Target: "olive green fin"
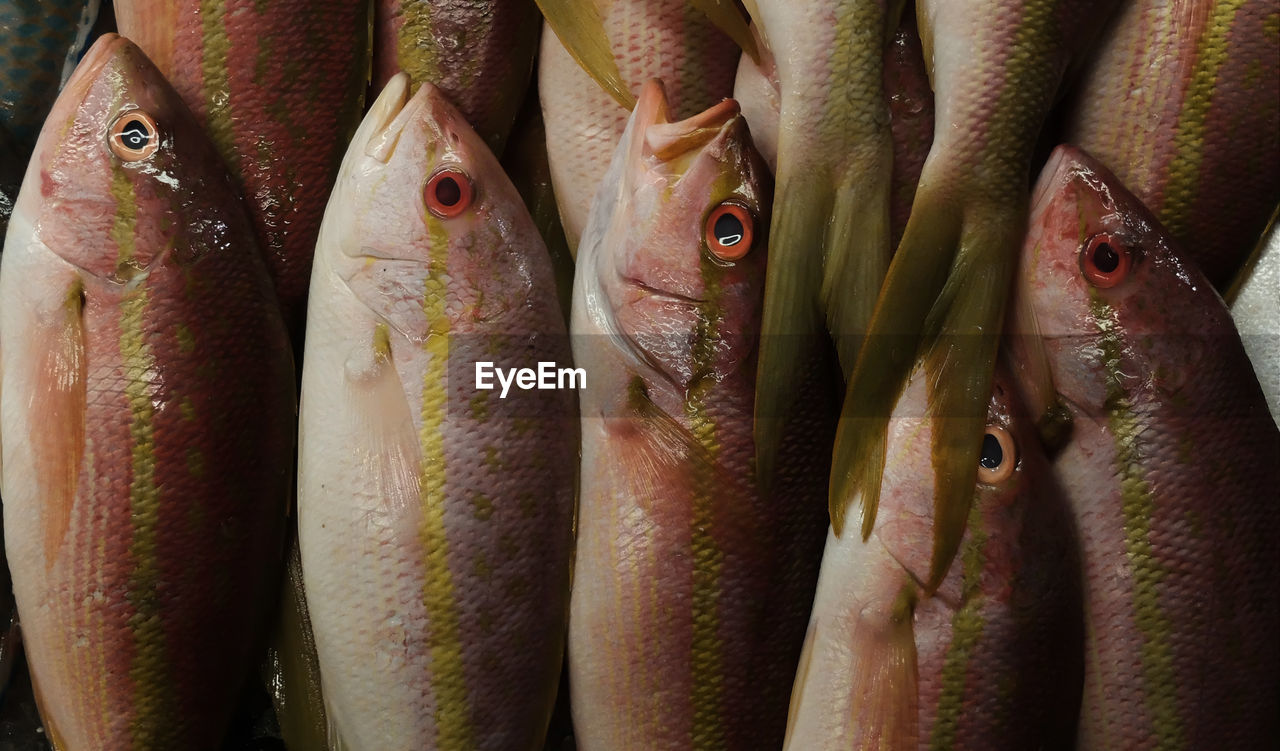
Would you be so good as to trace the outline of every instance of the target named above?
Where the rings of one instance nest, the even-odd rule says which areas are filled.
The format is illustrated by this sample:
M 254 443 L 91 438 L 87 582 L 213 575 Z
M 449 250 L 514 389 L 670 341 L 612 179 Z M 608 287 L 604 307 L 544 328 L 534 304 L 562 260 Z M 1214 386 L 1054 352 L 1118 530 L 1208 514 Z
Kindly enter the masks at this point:
M 755 64 L 760 65 L 760 54 L 754 36 L 750 30 L 746 19 L 733 0 L 690 0 L 691 5 L 706 15 L 711 22 L 734 41 L 750 58 Z
M 851 691 L 852 702 L 851 711 L 856 749 L 917 749 L 919 732 L 917 657 L 913 623 L 916 594 L 914 584 L 905 584 L 886 611 L 876 608 L 859 613 L 852 638 Z
M 925 321 L 945 283 L 954 258 L 961 229 L 961 217 L 958 208 L 922 187 L 897 254 L 893 259 L 847 387 L 834 446 L 829 508 L 834 531 L 840 536 L 849 507 L 858 501 L 864 539 L 871 533 L 876 516 L 885 451 L 886 434 L 891 413 L 920 355 Z
M 925 591 L 932 592 L 940 585 L 958 551 L 972 504 L 1003 319 L 1022 232 L 1022 222 L 1002 210 L 977 217 L 970 215 L 950 275 L 924 327 L 929 343 L 923 359 L 929 392 L 927 414 L 933 420 L 932 453 L 935 481 L 933 549 Z
M 829 251 L 825 261 L 820 300 L 826 314 L 827 326 L 835 343 L 844 379 L 850 378 L 890 262 L 890 216 L 892 145 L 887 140 L 877 165 L 864 170 L 851 170 L 853 179 L 837 188 L 827 228 L 825 246 Z
M 621 105 L 629 111 L 634 107 L 636 100 L 620 73 L 601 17 L 593 0 L 536 0 L 547 22 L 571 56 Z
M 775 464 L 787 418 L 792 412 L 797 395 L 795 385 L 801 380 L 799 369 L 803 363 L 812 362 L 821 345 L 825 330 L 819 299 L 823 276 L 823 249 L 827 219 L 831 212 L 833 193 L 830 184 L 809 174 L 779 175 L 776 196 L 787 198 L 775 201 L 770 237 L 756 381 L 755 430 L 758 478 L 762 488 L 770 488 L 775 472 Z

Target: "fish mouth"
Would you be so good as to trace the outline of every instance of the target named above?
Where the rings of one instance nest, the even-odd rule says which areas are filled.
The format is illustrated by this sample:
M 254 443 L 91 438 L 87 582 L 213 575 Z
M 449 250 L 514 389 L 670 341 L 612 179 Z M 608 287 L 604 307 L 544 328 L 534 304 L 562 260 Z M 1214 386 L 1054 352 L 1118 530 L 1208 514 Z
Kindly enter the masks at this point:
M 366 116 L 371 132 L 365 152 L 368 156 L 386 164 L 393 156 L 400 137 L 407 125 L 417 119 L 423 120 L 434 141 L 443 145 L 446 150 L 458 147 L 461 143 L 460 128 L 454 124 L 456 108 L 444 93 L 430 82 L 423 82 L 414 94 L 410 95 L 410 78 L 401 72 L 391 79 Z
M 371 107 L 361 128 L 367 130 L 365 154 L 369 157 L 386 164 L 394 153 L 405 121 L 404 114 L 410 101 L 409 92 L 409 77 L 404 73 L 397 73 L 385 86 Z
M 646 293 L 651 296 L 684 305 L 697 306 L 705 304 L 707 300 L 700 298 L 696 298 L 657 288 L 633 276 L 620 276 L 623 282 Z
M 636 107 L 638 120 L 643 124 L 643 136 L 639 140 L 644 152 L 664 161 L 672 161 L 703 148 L 727 131 L 729 125 L 740 118 L 740 106 L 735 99 L 725 99 L 703 111 L 683 120 L 672 122 L 667 97 L 662 82 L 656 78 L 644 84 Z

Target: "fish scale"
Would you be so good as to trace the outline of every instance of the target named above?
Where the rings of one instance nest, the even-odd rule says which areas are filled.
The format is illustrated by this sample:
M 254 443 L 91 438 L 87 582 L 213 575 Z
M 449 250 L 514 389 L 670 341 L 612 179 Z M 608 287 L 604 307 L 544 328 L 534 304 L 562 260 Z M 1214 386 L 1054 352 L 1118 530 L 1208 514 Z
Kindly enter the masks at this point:
M 1280 627 L 1280 606 L 1273 594 L 1280 563 L 1273 541 L 1279 531 L 1272 508 L 1280 486 L 1280 436 L 1224 304 L 1151 213 L 1097 161 L 1072 147 L 1059 147 L 1046 166 L 1037 187 L 1018 291 L 1032 310 L 1054 386 L 1074 420 L 1072 437 L 1055 460 L 1055 471 L 1066 492 L 1080 533 L 1087 619 L 1085 679 L 1079 731 L 1081 748 L 1264 748 L 1276 735 L 1280 696 L 1274 677 L 1280 658 L 1273 636 Z M 1129 261 L 1113 285 L 1101 286 L 1087 282 L 1088 250 L 1101 237 Z
M 1273 2 L 1254 0 L 1213 0 L 1206 2 L 1144 0 L 1124 5 L 1074 95 L 1067 122 L 1066 141 L 1080 146 L 1107 165 L 1156 215 L 1215 286 L 1223 291 L 1255 244 L 1280 198 L 1280 109 L 1280 15 Z
M 799 416 L 788 449 L 787 473 L 770 495 L 755 486 L 751 410 L 770 185 L 767 168 L 751 145 L 735 103 L 728 101 L 684 121 L 671 122 L 664 93 L 655 82 L 646 85 L 594 205 L 577 264 L 572 328 L 577 362 L 592 378 L 581 397 L 583 434 L 580 517 L 569 639 L 571 704 L 579 749 L 753 749 L 780 745 L 785 722 L 786 682 L 794 671 L 823 528 L 821 473 L 826 457 L 821 444 L 831 431 L 832 369 L 816 370 L 802 387 L 814 396 L 814 413 Z M 742 202 L 754 218 L 754 245 L 744 258 L 730 263 L 711 257 L 702 233 L 710 211 L 729 197 Z
M 796 677 L 786 748 L 807 751 L 825 749 L 1072 749 L 1083 663 L 1078 564 L 1066 501 L 1055 482 L 1031 420 L 1014 393 L 1008 373 L 997 372 L 986 423 L 1008 432 L 1014 454 L 1001 454 L 1014 468 L 1005 478 L 977 482 L 958 555 L 935 592 L 926 592 L 922 582 L 930 566 L 931 518 L 935 488 L 929 468 L 931 432 L 952 426 L 925 414 L 926 379 L 918 371 L 896 406 L 891 424 L 880 521 L 870 537 L 828 535 L 801 669 Z
M 58 748 L 214 748 L 226 732 L 279 571 L 281 534 L 288 500 L 294 375 L 286 335 L 250 225 L 224 167 L 188 109 L 139 49 L 120 37 L 107 34 L 86 56 L 50 115 L 21 192 L 0 270 L 0 330 L 6 539 L 36 697 L 49 736 Z M 139 161 L 124 163 L 100 140 L 117 117 L 137 110 L 152 116 L 160 130 L 157 152 Z
M 732 95 L 739 50 L 734 42 L 684 0 L 583 0 L 597 7 L 619 72 L 632 95 L 638 94 L 642 85 L 651 78 L 663 79 L 675 117 L 689 117 Z M 543 30 L 538 68 L 539 89 L 547 133 L 547 148 L 554 188 L 569 246 L 575 252 L 589 215 L 591 204 L 627 122 L 628 111 L 601 88 L 567 51 L 549 26 Z
M 325 203 L 346 146 L 360 119 L 370 68 L 371 6 L 362 0 L 327 0 L 323 3 L 292 0 L 118 0 L 116 12 L 121 33 L 134 40 L 153 59 L 205 125 L 219 151 L 242 186 L 287 323 L 296 338 L 301 334 L 312 257 Z
M 541 744 L 551 712 L 562 658 L 572 537 L 574 451 L 577 446 L 572 393 L 513 389 L 505 397 L 476 388 L 476 362 L 491 361 L 503 369 L 570 360 L 549 257 L 519 196 L 484 143 L 434 85 L 424 82 L 411 98 L 407 74 L 397 74 L 376 101 L 348 151 L 320 238 L 310 304 L 301 414 L 299 474 L 299 541 L 332 742 L 351 749 L 531 749 Z M 473 185 L 472 203 L 449 219 L 431 213 L 423 199 L 423 186 L 438 169 L 459 169 Z
M 470 0 L 466 2 L 431 0 L 380 0 L 377 4 L 372 91 L 379 92 L 392 76 L 403 69 L 415 85 L 428 80 L 445 92 L 496 154 L 501 156 L 532 74 L 542 19 L 533 0 Z

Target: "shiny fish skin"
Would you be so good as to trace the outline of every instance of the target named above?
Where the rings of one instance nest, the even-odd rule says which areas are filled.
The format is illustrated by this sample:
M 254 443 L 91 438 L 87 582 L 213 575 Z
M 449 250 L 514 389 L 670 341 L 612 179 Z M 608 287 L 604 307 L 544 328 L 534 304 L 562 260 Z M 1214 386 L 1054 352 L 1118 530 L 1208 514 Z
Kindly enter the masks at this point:
M 821 377 L 796 385 L 812 394 L 813 412 L 797 417 L 784 454 L 787 472 L 779 476 L 772 496 L 758 490 L 753 473 L 752 404 L 771 186 L 767 168 L 753 148 L 735 103 L 728 101 L 686 120 L 673 122 L 658 83 L 646 85 L 594 206 L 578 259 L 572 327 L 576 361 L 592 379 L 581 396 L 583 443 L 578 539 L 569 636 L 570 683 L 576 740 L 581 751 L 670 751 L 779 748 L 785 726 L 787 694 L 803 637 L 826 523 L 823 501 L 835 392 Z M 701 238 L 708 211 L 733 196 L 755 216 L 755 241 L 747 256 L 731 264 L 712 259 Z
M 542 19 L 534 0 L 376 0 L 372 92 L 379 92 L 396 72 L 408 72 L 414 88 L 422 81 L 431 81 L 455 104 L 496 155 L 501 155 L 531 78 Z
M 312 258 L 324 207 L 345 148 L 361 117 L 370 67 L 371 5 L 365 0 L 115 0 L 120 33 L 136 42 L 165 74 L 205 126 L 217 148 L 241 184 L 289 329 L 295 339 L 301 334 Z
M 632 94 L 638 94 L 643 83 L 659 77 L 666 87 L 674 118 L 689 117 L 732 95 L 739 50 L 732 40 L 714 27 L 708 19 L 685 0 L 596 0 L 619 70 Z M 628 113 L 586 73 L 568 53 L 550 28 L 544 28 L 538 67 L 539 88 L 548 137 L 547 145 L 556 195 L 567 239 L 575 253 L 590 212 L 591 204 L 627 122 Z
M 24 641 L 46 730 L 55 747 L 69 751 L 167 748 L 216 749 L 249 672 L 282 563 L 282 533 L 289 494 L 295 392 L 288 339 L 256 241 L 231 178 L 197 121 L 139 49 L 120 37 L 107 34 L 93 46 L 60 96 L 44 128 L 17 203 L 0 270 L 0 419 L 3 425 L 3 484 L 6 543 Z M 161 133 L 158 151 L 142 161 L 122 162 L 103 142 L 117 116 L 137 109 L 153 117 Z
M 1136 0 L 1122 6 L 1076 94 L 1064 141 L 1079 146 L 1102 162 L 1151 210 L 1206 276 L 1222 291 L 1248 255 L 1280 199 L 1280 10 L 1274 0 Z
M 1106 19 L 1117 0 L 917 0 L 917 18 L 924 54 L 935 94 L 934 140 L 920 177 L 909 220 L 885 279 L 859 360 L 848 383 L 835 452 L 831 507 L 835 531 L 842 532 L 845 514 L 862 514 L 864 536 L 874 523 L 888 409 L 918 364 L 930 371 L 930 413 L 965 423 L 969 427 L 935 434 L 934 469 L 941 492 L 935 510 L 935 550 L 929 585 L 937 584 L 957 550 L 968 511 L 981 434 L 1000 333 L 1026 220 L 1028 174 L 1035 144 L 1070 62 L 1086 47 L 1097 24 Z M 864 498 L 864 509 L 849 509 L 854 496 Z
M 890 248 L 897 247 L 908 218 L 922 167 L 933 139 L 933 98 L 913 14 L 906 12 L 885 53 L 883 72 L 893 145 L 893 167 L 890 206 Z M 735 82 L 734 94 L 751 129 L 754 143 L 771 170 L 776 173 L 780 99 L 779 83 L 773 55 L 760 41 L 761 63 L 757 64 L 745 52 L 740 61 Z
M 1056 473 L 1066 490 L 1081 537 L 1085 587 L 1086 669 L 1079 742 L 1082 749 L 1269 748 L 1279 732 L 1280 610 L 1275 584 L 1280 573 L 1276 503 L 1280 495 L 1280 437 L 1224 304 L 1145 207 L 1096 161 L 1070 146 L 1055 151 L 1037 186 L 1018 288 L 1034 311 L 1056 389 L 1074 419 L 1071 440 L 1055 460 Z M 1133 254 L 1129 272 L 1110 288 L 1093 286 L 1084 277 L 1090 245 L 1102 241 Z
M 1070 749 L 1079 705 L 1083 654 L 1079 570 L 1069 513 L 1031 421 L 1014 394 L 1010 377 L 998 373 L 987 420 L 1010 434 L 1017 449 L 1012 474 L 997 483 L 977 482 L 962 549 L 937 592 L 929 596 L 920 585 L 930 566 L 933 495 L 929 434 L 939 423 L 924 419 L 925 389 L 919 374 L 908 387 L 892 418 L 880 520 L 867 542 L 857 535 L 828 536 L 807 642 L 793 693 L 787 749 L 798 751 L 858 749 L 966 749 L 981 750 Z
M 500 368 L 534 367 L 542 360 L 569 367 L 570 353 L 547 252 L 520 198 L 483 142 L 434 86 L 424 83 L 410 99 L 406 75 L 397 75 L 377 99 L 348 150 L 320 235 L 310 301 L 300 425 L 299 530 L 305 586 L 319 657 L 331 741 L 353 751 L 391 749 L 533 749 L 543 742 L 560 672 L 569 583 L 577 438 L 575 393 L 571 391 L 477 391 L 475 361 L 492 361 Z M 427 178 L 446 165 L 462 169 L 474 185 L 473 202 L 461 215 L 445 220 L 428 213 L 423 198 Z

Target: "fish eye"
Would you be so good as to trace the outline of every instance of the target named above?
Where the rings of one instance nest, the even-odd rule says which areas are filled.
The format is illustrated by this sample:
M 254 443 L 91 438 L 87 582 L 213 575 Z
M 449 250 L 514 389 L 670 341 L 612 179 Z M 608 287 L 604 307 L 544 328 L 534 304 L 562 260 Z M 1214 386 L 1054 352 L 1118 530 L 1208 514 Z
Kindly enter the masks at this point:
M 108 140 L 109 149 L 123 161 L 140 161 L 150 157 L 158 150 L 160 138 L 159 129 L 154 119 L 145 112 L 135 110 L 120 116 L 111 127 Z
M 458 167 L 443 167 L 435 172 L 428 180 L 424 189 L 424 200 L 427 208 L 435 216 L 446 219 L 458 216 L 471 205 L 473 198 L 473 187 L 469 176 Z
M 746 206 L 736 201 L 729 200 L 719 204 L 708 215 L 704 228 L 704 239 L 709 250 L 718 258 L 729 261 L 737 260 L 745 256 L 752 247 L 753 240 L 754 218 Z
M 1109 234 L 1101 233 L 1090 238 L 1083 247 L 1080 264 L 1085 277 L 1094 287 L 1107 288 L 1114 287 L 1126 278 L 1132 265 L 1132 254 L 1128 247 Z
M 1018 462 L 1017 447 L 1011 435 L 1003 428 L 992 425 L 986 428 L 979 459 L 978 481 L 985 484 L 997 484 L 1006 480 L 1013 474 Z

